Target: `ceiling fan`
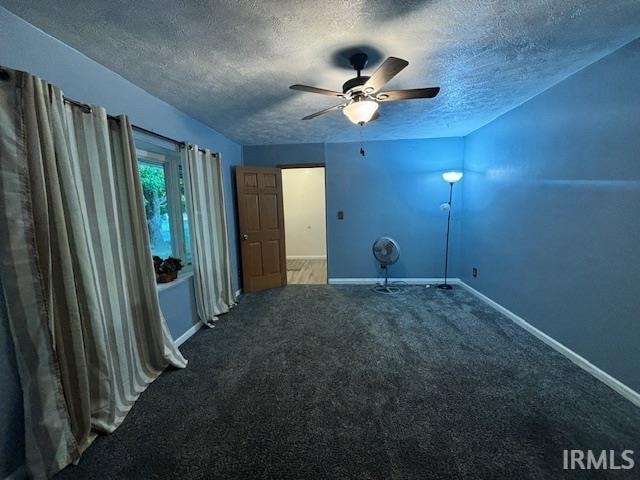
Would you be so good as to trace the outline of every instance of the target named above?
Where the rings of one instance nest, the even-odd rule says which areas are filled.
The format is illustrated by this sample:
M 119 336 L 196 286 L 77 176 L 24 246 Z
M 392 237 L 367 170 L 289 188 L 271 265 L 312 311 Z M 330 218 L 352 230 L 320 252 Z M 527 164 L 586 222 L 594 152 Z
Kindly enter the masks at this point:
M 379 117 L 378 108 L 378 102 L 383 102 L 421 98 L 434 98 L 441 89 L 437 87 L 386 91 L 380 91 L 387 83 L 410 63 L 405 60 L 389 56 L 371 76 L 362 76 L 361 72 L 366 66 L 369 57 L 364 53 L 356 53 L 350 57 L 350 63 L 357 72 L 357 76 L 346 81 L 343 85 L 341 92 L 303 85 L 296 84 L 290 86 L 290 89 L 306 92 L 314 93 L 343 98 L 345 102 L 328 108 L 304 117 L 303 120 L 309 120 L 335 110 L 341 110 L 355 124 L 362 125 Z

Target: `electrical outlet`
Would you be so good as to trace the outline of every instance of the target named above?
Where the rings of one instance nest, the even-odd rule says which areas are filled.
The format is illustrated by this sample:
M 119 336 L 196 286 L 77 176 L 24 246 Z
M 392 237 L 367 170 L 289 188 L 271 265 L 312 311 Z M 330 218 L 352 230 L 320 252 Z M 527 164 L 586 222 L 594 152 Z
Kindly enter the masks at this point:
M 478 269 L 477 267 L 473 267 L 472 270 L 472 276 L 475 278 L 477 278 L 478 274 Z

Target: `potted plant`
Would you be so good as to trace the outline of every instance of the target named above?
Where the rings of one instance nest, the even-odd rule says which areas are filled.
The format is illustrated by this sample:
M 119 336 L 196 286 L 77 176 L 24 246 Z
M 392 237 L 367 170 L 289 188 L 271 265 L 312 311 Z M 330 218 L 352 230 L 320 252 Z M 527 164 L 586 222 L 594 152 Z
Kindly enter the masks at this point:
M 177 277 L 179 271 L 183 268 L 182 261 L 177 258 L 170 257 L 163 259 L 154 255 L 153 260 L 157 283 L 166 283 L 174 281 Z

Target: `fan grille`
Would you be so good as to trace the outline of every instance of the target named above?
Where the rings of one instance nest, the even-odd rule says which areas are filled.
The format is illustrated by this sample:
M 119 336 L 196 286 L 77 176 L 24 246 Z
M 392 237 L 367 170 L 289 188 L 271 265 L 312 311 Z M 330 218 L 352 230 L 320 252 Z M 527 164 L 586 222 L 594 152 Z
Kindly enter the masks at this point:
M 379 237 L 374 243 L 372 248 L 374 257 L 379 261 L 381 265 L 386 266 L 393 264 L 398 260 L 400 252 L 397 242 L 389 237 Z

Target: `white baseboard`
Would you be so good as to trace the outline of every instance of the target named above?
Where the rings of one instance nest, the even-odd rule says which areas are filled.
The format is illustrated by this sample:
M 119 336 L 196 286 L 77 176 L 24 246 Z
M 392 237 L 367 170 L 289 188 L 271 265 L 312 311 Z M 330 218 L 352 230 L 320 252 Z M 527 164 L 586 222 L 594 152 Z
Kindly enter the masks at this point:
M 204 326 L 203 322 L 198 322 L 198 323 L 194 325 L 190 328 L 187 331 L 174 341 L 175 345 L 179 347 L 181 345 L 185 342 Z
M 507 317 L 515 323 L 539 339 L 564 356 L 581 368 L 605 384 L 640 408 L 640 394 L 596 366 L 583 357 L 530 324 L 522 318 L 457 278 L 454 283 L 459 285 Z
M 17 469 L 7 476 L 6 476 L 4 480 L 22 480 L 28 478 L 26 465 L 22 465 Z
M 327 258 L 326 255 L 289 255 L 285 258 L 288 260 L 294 260 L 298 259 L 303 260 L 309 259 L 310 260 L 312 259 L 323 260 Z
M 241 289 L 237 289 L 239 290 L 236 290 L 235 295 L 234 293 L 236 300 L 240 297 L 241 293 L 242 295 L 242 291 Z
M 330 278 L 327 282 L 331 285 L 370 285 L 384 282 L 384 278 Z M 410 285 L 418 285 L 439 284 L 444 282 L 444 278 L 388 278 L 389 282 L 404 282 Z M 452 284 L 457 284 L 461 281 L 456 278 L 449 278 L 447 281 Z

